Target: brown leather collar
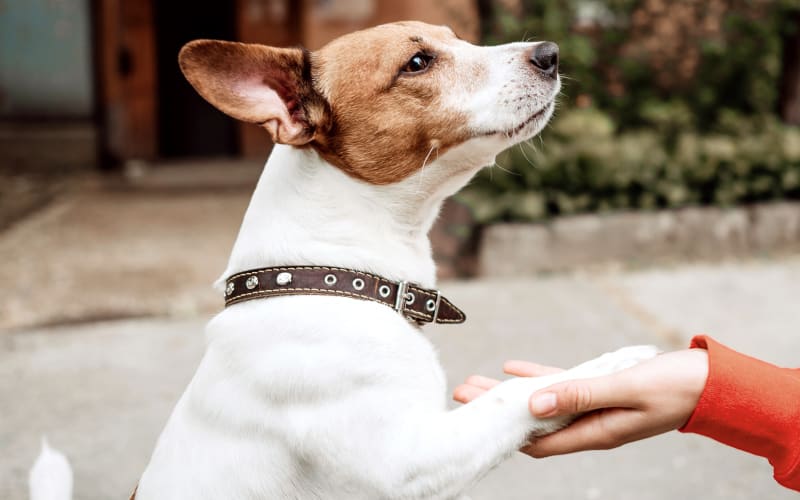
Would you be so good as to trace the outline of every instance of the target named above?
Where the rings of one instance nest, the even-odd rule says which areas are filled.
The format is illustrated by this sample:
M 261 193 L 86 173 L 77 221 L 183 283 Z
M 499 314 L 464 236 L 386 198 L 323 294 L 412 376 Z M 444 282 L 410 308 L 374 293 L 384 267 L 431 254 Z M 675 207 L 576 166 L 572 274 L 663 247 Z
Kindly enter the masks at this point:
M 286 295 L 325 295 L 349 297 L 378 302 L 394 309 L 409 319 L 421 323 L 461 323 L 465 321 L 465 314 L 436 290 L 426 289 L 408 282 L 396 282 L 368 273 L 335 267 L 313 266 L 287 266 L 255 269 L 236 274 L 226 279 L 225 300 L 226 307 L 239 302 L 259 298 Z

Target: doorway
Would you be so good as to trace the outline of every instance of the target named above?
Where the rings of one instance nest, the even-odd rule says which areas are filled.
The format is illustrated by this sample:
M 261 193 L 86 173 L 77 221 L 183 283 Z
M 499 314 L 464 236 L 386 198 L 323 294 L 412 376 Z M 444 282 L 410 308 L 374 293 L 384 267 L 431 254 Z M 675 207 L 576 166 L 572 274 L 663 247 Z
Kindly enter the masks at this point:
M 153 11 L 157 52 L 157 87 L 158 155 L 165 158 L 186 157 L 233 156 L 239 154 L 236 122 L 214 108 L 198 95 L 184 77 L 179 69 L 177 58 L 180 48 L 189 41 L 200 38 L 227 40 L 236 40 L 235 2 L 224 2 L 189 0 L 153 1 Z

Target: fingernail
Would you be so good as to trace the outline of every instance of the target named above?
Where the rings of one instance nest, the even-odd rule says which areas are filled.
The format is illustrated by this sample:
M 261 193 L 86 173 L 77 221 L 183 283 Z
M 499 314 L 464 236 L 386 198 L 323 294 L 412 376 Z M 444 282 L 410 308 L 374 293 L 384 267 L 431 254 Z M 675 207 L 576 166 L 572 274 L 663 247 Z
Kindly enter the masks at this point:
M 553 393 L 545 393 L 535 397 L 531 403 L 532 412 L 537 415 L 544 416 L 552 412 L 556 409 L 556 395 Z

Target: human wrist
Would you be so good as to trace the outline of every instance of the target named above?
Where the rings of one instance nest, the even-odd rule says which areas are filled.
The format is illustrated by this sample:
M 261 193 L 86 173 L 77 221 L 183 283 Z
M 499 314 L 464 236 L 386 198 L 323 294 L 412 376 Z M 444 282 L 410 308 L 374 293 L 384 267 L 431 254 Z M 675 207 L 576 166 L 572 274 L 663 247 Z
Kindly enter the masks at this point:
M 692 348 L 685 351 L 683 357 L 685 362 L 682 367 L 684 374 L 682 375 L 683 385 L 682 383 L 683 391 L 682 399 L 684 403 L 678 428 L 683 427 L 691 417 L 704 391 L 708 377 L 708 354 L 706 350 L 701 348 Z

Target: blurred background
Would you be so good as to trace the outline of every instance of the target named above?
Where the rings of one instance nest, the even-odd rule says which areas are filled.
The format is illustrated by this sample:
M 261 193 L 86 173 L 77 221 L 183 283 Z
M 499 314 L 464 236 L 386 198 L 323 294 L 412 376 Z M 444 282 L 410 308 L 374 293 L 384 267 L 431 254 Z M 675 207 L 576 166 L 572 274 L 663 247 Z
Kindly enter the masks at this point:
M 0 0 L 0 405 L 0 449 L 0 498 L 25 498 L 25 476 L 43 432 L 72 459 L 76 472 L 76 499 L 122 498 L 136 481 L 162 425 L 202 354 L 202 324 L 222 302 L 209 285 L 222 271 L 250 195 L 271 146 L 262 129 L 230 120 L 202 100 L 184 80 L 176 63 L 178 49 L 190 39 L 212 38 L 316 49 L 340 34 L 385 22 L 413 19 L 451 26 L 461 37 L 480 45 L 546 39 L 560 44 L 563 89 L 556 116 L 541 136 L 508 151 L 445 206 L 431 235 L 444 289 L 471 318 L 464 327 L 430 328 L 429 335 L 440 349 L 451 387 L 475 371 L 497 376 L 503 359 L 516 357 L 567 366 L 627 343 L 654 343 L 665 349 L 683 348 L 694 333 L 707 332 L 738 349 L 782 365 L 800 366 L 800 3 L 796 0 L 205 0 Z M 531 463 L 518 458 L 493 473 L 471 493 L 476 498 L 650 499 L 683 498 L 789 498 L 789 493 L 774 484 L 766 462 L 690 436 L 670 436 L 630 446 L 610 454 L 592 453 Z

